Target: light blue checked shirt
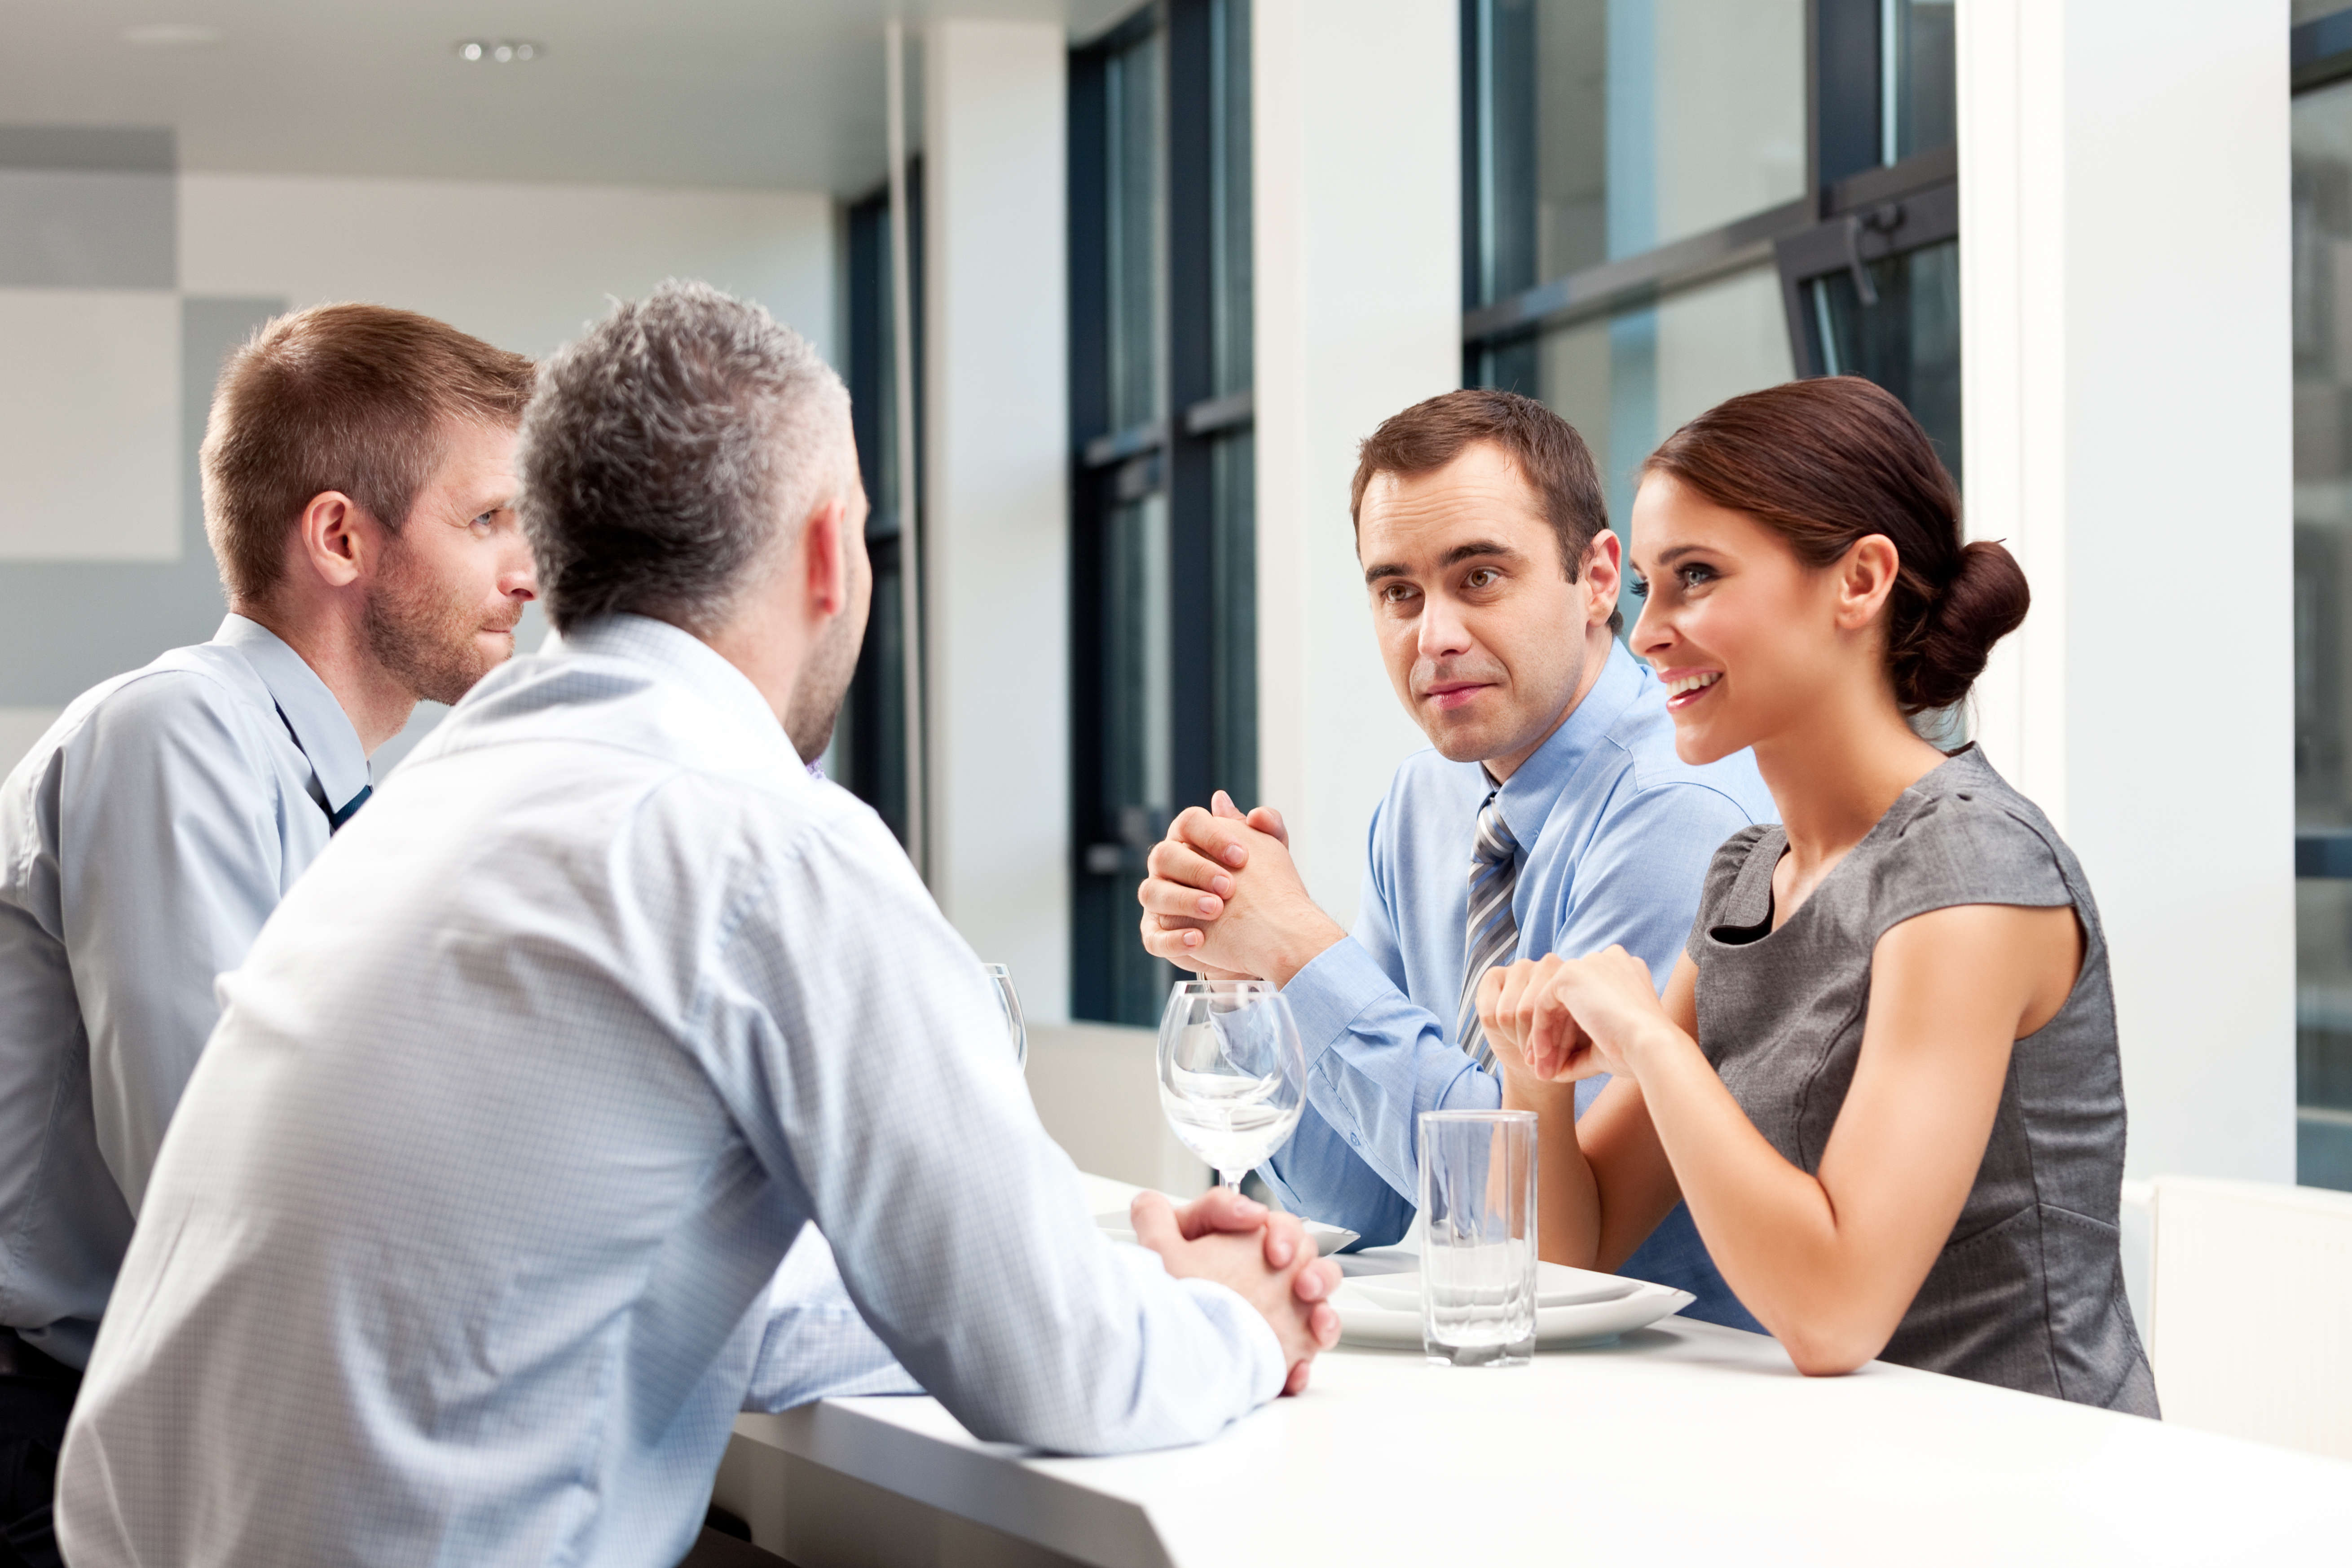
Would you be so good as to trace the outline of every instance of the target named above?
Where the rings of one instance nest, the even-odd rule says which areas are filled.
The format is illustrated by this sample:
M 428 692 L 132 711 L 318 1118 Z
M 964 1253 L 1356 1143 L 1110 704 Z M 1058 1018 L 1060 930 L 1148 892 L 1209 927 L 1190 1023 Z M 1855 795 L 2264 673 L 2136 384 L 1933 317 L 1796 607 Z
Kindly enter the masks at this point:
M 810 778 L 756 689 L 708 646 L 660 622 L 622 616 L 574 631 L 556 656 L 518 659 L 481 681 L 294 889 L 224 992 L 225 1010 L 166 1143 L 70 1428 L 58 1480 L 58 1539 L 75 1565 L 538 1563 L 671 1568 L 693 1542 L 735 1411 L 908 1386 L 901 1364 L 979 1436 L 1080 1453 L 1141 1448 L 1202 1438 L 1279 1392 L 1285 1358 L 1265 1321 L 1223 1286 L 1171 1279 L 1155 1256 L 1097 1233 L 1072 1165 L 1037 1122 L 979 961 L 942 918 L 880 820 L 846 792 Z M 845 1297 L 821 1252 L 777 1266 L 810 1221 L 830 1240 Z
M 1354 932 L 1304 967 L 1285 988 L 1309 1051 L 1308 1105 L 1295 1136 L 1262 1173 L 1290 1209 L 1388 1243 L 1407 1232 L 1417 1203 L 1416 1115 L 1423 1110 L 1498 1107 L 1500 1081 L 1475 1066 L 1452 1037 L 1464 981 L 1469 874 L 1479 811 L 1493 784 L 1479 763 L 1451 763 L 1432 749 L 1406 760 L 1371 823 L 1368 871 Z M 1717 847 L 1737 829 L 1777 816 L 1748 752 L 1697 768 L 1678 761 L 1662 687 L 1622 645 L 1613 642 L 1605 668 L 1573 713 L 1502 786 L 1496 804 L 1517 847 L 1515 959 L 1581 955 L 1620 943 L 1646 962 L 1662 987 L 1688 938 L 1706 870 Z M 1685 1208 L 1679 1206 L 1623 1267 L 1624 1274 L 1691 1290 L 1698 1299 L 1686 1315 L 1759 1331 L 1708 1258 Z M 1607 1079 L 1580 1085 L 1580 1113 Z
M 257 622 L 231 614 L 210 643 L 178 649 L 79 696 L 0 784 L 0 1321 L 60 1362 L 85 1363 L 168 1122 L 217 1016 L 215 977 L 238 965 L 278 901 L 329 842 L 331 816 L 369 787 L 369 766 L 355 731 L 331 692 L 295 651 Z

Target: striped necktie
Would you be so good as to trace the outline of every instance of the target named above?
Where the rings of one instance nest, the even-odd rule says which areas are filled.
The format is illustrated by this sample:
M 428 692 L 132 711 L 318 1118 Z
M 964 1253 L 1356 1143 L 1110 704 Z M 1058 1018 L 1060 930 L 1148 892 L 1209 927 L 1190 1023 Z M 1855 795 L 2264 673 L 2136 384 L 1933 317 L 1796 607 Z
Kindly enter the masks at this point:
M 1464 979 L 1454 1038 L 1480 1067 L 1492 1071 L 1495 1058 L 1475 1005 L 1479 985 L 1489 967 L 1509 959 L 1517 945 L 1517 927 L 1512 906 L 1517 877 L 1516 843 L 1496 803 L 1499 788 L 1489 794 L 1479 813 L 1470 872 Z

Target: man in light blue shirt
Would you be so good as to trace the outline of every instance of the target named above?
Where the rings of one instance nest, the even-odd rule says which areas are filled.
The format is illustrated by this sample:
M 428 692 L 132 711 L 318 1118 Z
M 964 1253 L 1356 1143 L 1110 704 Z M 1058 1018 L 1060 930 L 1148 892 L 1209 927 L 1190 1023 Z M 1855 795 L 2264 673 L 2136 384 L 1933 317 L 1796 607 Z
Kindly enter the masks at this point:
M 664 285 L 549 361 L 523 430 L 524 513 L 562 651 L 516 661 L 481 682 L 292 890 L 224 991 L 225 1013 L 184 1098 L 97 1345 L 59 1476 L 59 1538 L 76 1566 L 465 1563 L 672 1568 L 693 1540 L 736 1411 L 922 1384 L 978 1436 L 1085 1453 L 1197 1441 L 1281 1392 L 1338 1329 L 1324 1295 L 1338 1279 L 1290 1221 L 1218 1235 L 1149 1196 L 1134 1215 L 1143 1247 L 1115 1246 L 1097 1229 L 1072 1165 L 1036 1121 L 984 973 L 869 807 L 810 774 L 854 666 L 871 584 L 845 393 L 807 344 L 759 311 L 695 285 Z M 807 1225 L 830 1243 L 845 1297 L 823 1261 L 771 1283 Z
M 41 1394 L 0 1404 L 0 1444 L 24 1444 L 0 1479 L 0 1528 L 29 1560 L 42 1562 L 56 1447 L 175 1105 L 217 1016 L 215 977 L 238 965 L 272 910 L 370 794 L 369 757 L 425 699 L 451 702 L 511 649 L 513 626 L 532 593 L 531 564 L 511 510 L 513 432 L 531 387 L 530 363 L 422 317 L 365 306 L 329 306 L 270 321 L 225 366 L 203 451 L 206 526 L 232 608 L 212 642 L 174 650 L 79 696 L 0 785 L 0 1378 Z
M 1265 976 L 1283 984 L 1310 1052 L 1308 1105 L 1297 1134 L 1261 1173 L 1290 1208 L 1386 1243 L 1406 1233 L 1417 1205 L 1416 1115 L 1435 1109 L 1492 1109 L 1509 1100 L 1469 1005 L 1478 978 L 1495 963 L 1622 944 L 1666 975 L 1689 931 L 1708 859 L 1729 834 L 1774 812 L 1748 753 L 1696 768 L 1676 759 L 1667 695 L 1616 638 L 1620 557 L 1591 458 L 1575 431 L 1543 405 L 1512 394 L 1474 389 L 1436 397 L 1391 418 L 1365 443 L 1351 504 L 1377 636 L 1401 700 L 1433 744 L 1401 766 L 1370 825 L 1368 873 L 1352 936 L 1311 902 L 1289 858 L 1279 815 L 1261 808 L 1245 820 L 1221 795 L 1213 811 L 1187 810 L 1154 850 L 1140 897 L 1145 947 L 1185 967 Z M 1622 1267 L 1625 1273 L 1693 1291 L 1692 1315 L 1757 1329 L 1706 1256 L 1685 1209 L 1678 1208 Z M 1525 1085 L 1507 1094 L 1563 1094 L 1564 1087 Z

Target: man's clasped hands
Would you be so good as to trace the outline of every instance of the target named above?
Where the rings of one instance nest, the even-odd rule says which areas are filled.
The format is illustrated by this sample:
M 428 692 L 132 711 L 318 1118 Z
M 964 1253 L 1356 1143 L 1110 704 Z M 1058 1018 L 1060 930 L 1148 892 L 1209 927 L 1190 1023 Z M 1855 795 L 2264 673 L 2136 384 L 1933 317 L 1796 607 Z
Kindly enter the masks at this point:
M 1221 789 L 1207 810 L 1193 806 L 1180 814 L 1149 856 L 1150 877 L 1139 888 L 1142 945 L 1157 956 L 1213 979 L 1263 978 L 1281 985 L 1348 933 L 1312 900 L 1291 855 L 1286 828 L 1278 811 L 1263 805 L 1244 815 Z M 1477 1007 L 1504 1076 L 1533 1083 L 1565 1084 L 1601 1074 L 1630 1071 L 1630 1055 L 1655 1025 L 1672 1028 L 1643 961 L 1615 946 L 1586 958 L 1553 956 L 1492 967 L 1481 982 Z

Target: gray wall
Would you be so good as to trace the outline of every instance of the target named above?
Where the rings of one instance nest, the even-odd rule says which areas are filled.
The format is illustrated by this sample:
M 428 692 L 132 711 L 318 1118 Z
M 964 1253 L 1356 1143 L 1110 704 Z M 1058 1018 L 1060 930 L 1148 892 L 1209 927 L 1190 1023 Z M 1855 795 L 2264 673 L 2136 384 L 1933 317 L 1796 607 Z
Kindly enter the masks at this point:
M 209 638 L 225 611 L 224 598 L 204 531 L 196 459 L 215 377 L 223 357 L 259 323 L 285 307 L 281 300 L 183 298 L 179 300 L 181 383 L 177 464 L 180 479 L 177 559 L 167 561 L 0 561 L 0 708 L 59 708 L 89 685 L 147 662 L 166 648 Z M 137 128 L 0 127 L 0 289 L 14 290 L 176 290 L 178 282 L 176 176 L 172 132 Z M 60 529 L 103 531 L 107 519 L 59 519 Z

